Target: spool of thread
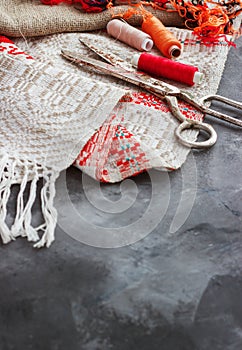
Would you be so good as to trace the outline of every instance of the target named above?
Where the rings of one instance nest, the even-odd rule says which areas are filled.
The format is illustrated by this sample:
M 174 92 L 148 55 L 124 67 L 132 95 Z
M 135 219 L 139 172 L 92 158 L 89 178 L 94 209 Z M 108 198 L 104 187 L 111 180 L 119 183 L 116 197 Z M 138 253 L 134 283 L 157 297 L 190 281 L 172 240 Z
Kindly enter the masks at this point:
M 152 15 L 147 15 L 149 16 L 144 16 L 144 18 L 142 23 L 142 27 L 141 27 L 144 32 L 150 35 L 156 46 L 165 57 L 172 58 L 176 58 L 180 56 L 182 49 L 182 47 L 180 41 L 176 39 L 172 33 L 163 25 L 159 19 Z
M 183 83 L 191 86 L 198 83 L 201 83 L 203 76 L 203 74 L 199 72 L 197 67 L 177 62 L 167 58 L 156 56 L 146 53 L 136 54 L 133 57 L 131 62 L 134 67 L 145 72 L 158 77 L 162 77 Z
M 140 51 L 149 51 L 151 50 L 153 46 L 153 42 L 150 36 L 142 31 L 132 26 L 125 22 L 118 19 L 114 19 L 110 21 L 109 21 L 106 28 L 108 33 L 108 34 L 132 47 L 137 49 Z

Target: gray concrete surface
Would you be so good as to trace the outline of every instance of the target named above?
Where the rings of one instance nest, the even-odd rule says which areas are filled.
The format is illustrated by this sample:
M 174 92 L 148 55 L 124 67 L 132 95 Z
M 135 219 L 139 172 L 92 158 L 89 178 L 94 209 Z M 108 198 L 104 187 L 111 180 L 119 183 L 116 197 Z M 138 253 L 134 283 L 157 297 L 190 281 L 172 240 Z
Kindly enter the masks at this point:
M 35 250 L 24 238 L 5 246 L 1 245 L 0 274 L 0 350 L 149 350 L 242 350 L 242 178 L 241 174 L 242 166 L 242 130 L 208 118 L 219 134 L 217 145 L 207 151 L 194 151 L 193 156 L 196 165 L 197 179 L 196 197 L 190 214 L 184 224 L 175 232 L 170 232 L 170 227 L 179 203 L 182 190 L 182 170 L 169 174 L 171 189 L 168 210 L 156 228 L 142 240 L 134 244 L 116 249 L 102 249 L 89 246 L 74 240 L 59 227 L 56 231 L 56 240 L 50 249 Z M 68 189 L 74 204 L 90 221 L 112 227 L 123 223 L 117 214 L 108 215 L 90 207 L 85 199 L 80 172 L 73 167 L 67 171 Z M 242 40 L 238 39 L 236 49 L 231 49 L 219 90 L 222 95 L 242 101 Z M 139 191 L 138 204 L 133 210 L 133 219 L 139 216 L 150 197 L 151 187 L 149 174 L 143 174 L 133 179 Z M 120 199 L 119 184 L 102 186 L 103 193 L 112 200 Z M 34 214 L 35 221 L 40 220 L 39 207 L 36 203 Z M 14 211 L 14 192 L 9 207 L 10 213 Z M 184 169 L 189 175 L 190 156 Z M 73 212 L 70 222 L 76 220 Z M 237 114 L 230 108 L 228 113 Z

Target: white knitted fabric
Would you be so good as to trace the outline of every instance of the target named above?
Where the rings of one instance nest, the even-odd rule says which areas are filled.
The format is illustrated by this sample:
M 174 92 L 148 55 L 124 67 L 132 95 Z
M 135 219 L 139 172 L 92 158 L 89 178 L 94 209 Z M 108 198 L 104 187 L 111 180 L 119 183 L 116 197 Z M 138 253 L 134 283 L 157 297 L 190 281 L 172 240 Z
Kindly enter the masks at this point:
M 0 55 L 1 120 L 0 129 L 0 193 L 1 197 L 0 210 L 0 234 L 5 244 L 18 236 L 25 236 L 31 241 L 37 241 L 35 247 L 49 246 L 54 239 L 54 232 L 57 219 L 57 214 L 53 204 L 55 192 L 55 181 L 61 171 L 72 164 L 87 141 L 109 117 L 121 97 L 130 92 L 130 87 L 116 80 L 87 69 L 81 69 L 60 57 L 60 49 L 64 47 L 91 55 L 89 50 L 79 43 L 80 32 L 70 34 L 59 34 L 48 37 L 24 40 L 18 39 L 16 44 L 34 57 L 34 61 L 21 61 L 6 55 Z M 179 168 L 184 162 L 189 150 L 175 140 L 174 130 L 178 123 L 170 113 L 163 113 L 144 106 L 128 104 L 122 112 L 122 124 L 131 132 L 137 136 L 150 158 L 149 167 Z M 199 87 L 188 89 L 197 97 L 216 92 L 222 74 L 229 47 L 223 43 L 212 48 L 192 43 L 184 47 L 181 59 L 197 65 L 205 75 L 204 83 Z M 99 42 L 103 49 L 112 50 L 128 60 L 134 49 L 123 49 L 123 43 L 108 39 L 103 33 L 81 34 L 87 36 L 94 42 Z M 41 190 L 41 203 L 44 222 L 42 226 L 34 228 L 31 223 L 31 210 L 36 197 L 36 185 L 39 178 L 43 178 L 43 186 Z M 17 211 L 15 221 L 10 229 L 6 224 L 7 203 L 11 193 L 11 185 L 15 183 L 21 183 L 17 201 Z M 174 34 L 184 42 L 187 39 L 192 39 L 190 31 L 173 29 Z M 31 181 L 27 202 L 22 199 L 29 179 Z M 120 181 L 119 175 L 114 167 L 112 181 Z M 194 131 L 187 134 L 190 139 L 195 139 Z M 43 232 L 42 238 L 39 237 L 39 231 Z

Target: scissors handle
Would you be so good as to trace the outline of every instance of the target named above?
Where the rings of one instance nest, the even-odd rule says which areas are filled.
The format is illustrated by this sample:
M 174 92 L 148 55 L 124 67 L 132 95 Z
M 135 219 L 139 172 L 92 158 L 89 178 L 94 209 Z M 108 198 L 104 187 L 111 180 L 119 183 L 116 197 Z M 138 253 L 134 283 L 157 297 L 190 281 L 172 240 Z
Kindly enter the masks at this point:
M 201 102 L 204 104 L 209 101 L 218 101 L 223 103 L 226 105 L 232 106 L 242 111 L 242 103 L 219 95 L 209 95 L 202 98 Z M 242 127 L 242 120 L 241 120 L 216 111 L 210 108 L 208 108 L 206 113 L 210 115 L 214 116 L 220 119 L 238 126 Z
M 175 135 L 182 144 L 188 147 L 196 148 L 197 149 L 208 148 L 212 146 L 216 143 L 217 139 L 217 134 L 213 127 L 209 124 L 195 120 L 187 119 L 181 112 L 179 108 L 177 98 L 174 96 L 166 96 L 165 98 L 170 108 L 172 113 L 181 123 L 175 130 Z M 196 141 L 194 138 L 194 141 L 190 141 L 187 137 L 185 130 L 195 129 L 200 131 L 202 130 L 206 132 L 209 136 L 207 140 L 203 141 Z
M 206 102 L 213 101 L 218 101 L 230 106 L 236 107 L 237 109 L 242 111 L 242 103 L 219 95 L 208 95 L 198 101 L 195 100 L 190 97 L 187 93 L 181 92 L 180 97 L 185 101 L 191 104 L 202 112 L 211 116 L 213 116 L 221 120 L 223 120 L 232 124 L 238 126 L 242 127 L 242 120 L 235 118 L 223 113 L 217 111 L 213 109 L 206 106 Z
M 216 143 L 217 139 L 217 134 L 214 129 L 210 124 L 197 121 L 193 120 L 186 120 L 180 124 L 175 130 L 175 135 L 182 144 L 188 147 L 196 148 L 197 149 L 208 148 L 212 146 Z M 184 137 L 184 131 L 191 129 L 196 129 L 200 131 L 202 130 L 206 132 L 209 136 L 208 140 L 202 141 L 191 141 Z

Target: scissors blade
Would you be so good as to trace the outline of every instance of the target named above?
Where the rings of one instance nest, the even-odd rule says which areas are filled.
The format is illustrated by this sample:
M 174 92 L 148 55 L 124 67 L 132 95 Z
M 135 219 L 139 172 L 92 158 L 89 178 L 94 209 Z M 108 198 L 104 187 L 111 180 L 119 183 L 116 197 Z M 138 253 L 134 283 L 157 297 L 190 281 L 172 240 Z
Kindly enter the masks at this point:
M 120 67 L 113 66 L 109 64 L 74 52 L 63 49 L 61 52 L 62 56 L 76 64 L 81 64 L 95 69 L 102 73 L 104 73 L 130 83 L 148 91 L 156 95 L 161 98 L 168 96 L 179 96 L 180 90 L 173 86 L 153 78 L 143 73 L 137 72 L 128 71 Z
M 117 55 L 111 52 L 104 52 L 102 48 L 97 46 L 98 45 L 93 45 L 92 41 L 89 38 L 81 37 L 80 36 L 79 41 L 96 54 L 110 64 L 116 66 L 121 67 L 128 70 L 134 70 L 131 64 L 130 64 L 126 61 Z

